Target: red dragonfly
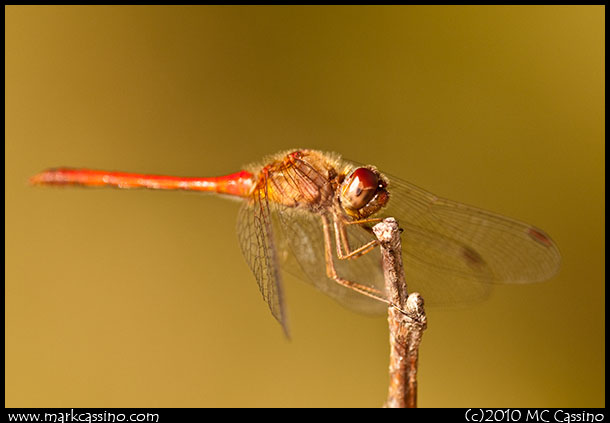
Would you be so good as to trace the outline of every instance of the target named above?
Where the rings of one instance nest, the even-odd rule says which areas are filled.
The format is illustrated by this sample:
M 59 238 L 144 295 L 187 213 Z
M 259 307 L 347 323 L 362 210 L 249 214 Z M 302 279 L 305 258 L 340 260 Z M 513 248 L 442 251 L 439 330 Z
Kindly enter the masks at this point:
M 243 198 L 244 202 L 238 214 L 237 232 L 242 252 L 272 313 L 289 335 L 280 267 L 306 280 L 341 303 L 357 311 L 371 313 L 384 312 L 388 306 L 378 244 L 372 232 L 372 226 L 383 218 L 391 216 L 398 220 L 403 230 L 403 258 L 409 290 L 419 292 L 428 304 L 453 304 L 485 298 L 494 283 L 527 283 L 548 279 L 558 271 L 560 254 L 556 244 L 540 229 L 507 217 L 439 197 L 400 179 L 380 172 L 375 167 L 344 160 L 339 155 L 312 150 L 298 150 L 276 154 L 266 159 L 263 165 L 253 165 L 239 172 L 219 177 L 180 177 L 68 168 L 49 169 L 32 177 L 30 183 L 40 185 L 69 185 L 184 190 L 219 193 Z

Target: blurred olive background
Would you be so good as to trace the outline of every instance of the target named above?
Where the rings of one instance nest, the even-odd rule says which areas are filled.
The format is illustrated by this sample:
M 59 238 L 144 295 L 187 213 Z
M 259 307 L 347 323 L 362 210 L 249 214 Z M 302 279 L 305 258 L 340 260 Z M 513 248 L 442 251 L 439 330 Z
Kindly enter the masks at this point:
M 271 153 L 299 146 L 339 152 L 355 161 L 370 163 L 438 194 L 539 225 L 556 240 L 564 256 L 560 273 L 548 282 L 524 286 L 498 286 L 490 300 L 470 308 L 428 309 L 429 326 L 420 352 L 419 405 L 423 407 L 601 407 L 605 406 L 604 117 L 604 8 L 598 7 L 6 7 L 5 334 L 5 400 L 8 407 L 102 407 L 301 406 L 378 407 L 387 393 L 388 337 L 385 317 L 364 316 L 348 311 L 301 280 L 285 278 L 293 340 L 288 341 L 270 314 L 239 251 L 235 231 L 238 203 L 191 193 L 133 190 L 41 188 L 28 187 L 27 177 L 48 167 L 68 166 L 192 176 L 212 176 L 232 172 Z

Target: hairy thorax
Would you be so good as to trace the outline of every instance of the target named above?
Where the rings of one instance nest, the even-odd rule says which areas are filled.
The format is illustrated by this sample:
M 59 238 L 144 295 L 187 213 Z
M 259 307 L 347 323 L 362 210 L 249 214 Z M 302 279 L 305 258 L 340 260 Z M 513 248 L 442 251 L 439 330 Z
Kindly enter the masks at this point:
M 315 212 L 332 207 L 335 192 L 345 176 L 343 169 L 337 169 L 338 164 L 335 159 L 314 150 L 297 150 L 278 157 L 271 163 L 262 168 L 258 174 L 255 190 L 258 198 L 266 198 L 268 202 L 278 203 L 289 207 L 306 208 Z

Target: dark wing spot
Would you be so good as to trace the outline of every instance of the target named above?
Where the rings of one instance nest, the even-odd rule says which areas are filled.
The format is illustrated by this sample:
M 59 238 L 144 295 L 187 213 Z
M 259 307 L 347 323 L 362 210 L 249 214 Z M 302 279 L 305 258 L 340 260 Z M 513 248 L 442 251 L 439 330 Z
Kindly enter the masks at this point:
M 479 267 L 484 264 L 484 261 L 480 254 L 471 248 L 467 246 L 463 246 L 462 250 L 462 254 L 468 264 L 469 265 L 473 267 Z
M 533 227 L 532 227 L 528 229 L 528 235 L 533 239 L 543 245 L 550 247 L 552 246 L 552 242 L 549 237 L 540 230 Z

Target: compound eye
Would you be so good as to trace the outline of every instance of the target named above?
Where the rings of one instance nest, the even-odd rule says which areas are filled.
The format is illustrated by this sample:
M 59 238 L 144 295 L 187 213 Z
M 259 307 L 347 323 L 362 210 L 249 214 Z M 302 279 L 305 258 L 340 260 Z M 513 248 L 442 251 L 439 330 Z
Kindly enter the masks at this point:
M 367 168 L 358 168 L 351 174 L 343 185 L 341 195 L 342 203 L 349 208 L 358 210 L 366 205 L 374 197 L 379 185 L 379 179 L 376 173 Z

